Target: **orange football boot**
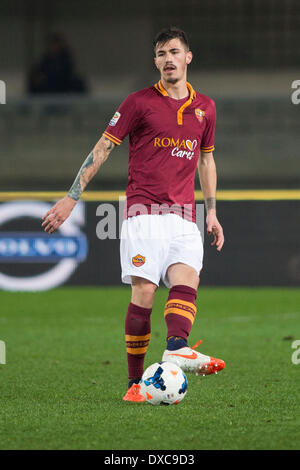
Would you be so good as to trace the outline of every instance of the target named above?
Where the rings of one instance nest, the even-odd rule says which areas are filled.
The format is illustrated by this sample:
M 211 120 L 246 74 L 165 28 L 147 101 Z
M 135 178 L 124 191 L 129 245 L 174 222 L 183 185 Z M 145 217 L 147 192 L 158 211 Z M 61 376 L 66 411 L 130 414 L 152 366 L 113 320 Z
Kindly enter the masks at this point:
M 140 393 L 141 387 L 139 384 L 133 384 L 127 391 L 127 392 L 123 398 L 124 401 L 137 402 L 145 402 L 146 400 L 144 396 Z

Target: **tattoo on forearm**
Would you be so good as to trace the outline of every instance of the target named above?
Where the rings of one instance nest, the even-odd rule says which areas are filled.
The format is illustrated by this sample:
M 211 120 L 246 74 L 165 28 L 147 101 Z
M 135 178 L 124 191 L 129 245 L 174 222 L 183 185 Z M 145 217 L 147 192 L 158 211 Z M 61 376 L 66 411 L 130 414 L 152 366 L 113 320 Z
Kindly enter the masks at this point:
M 80 196 L 84 189 L 88 181 L 85 180 L 85 175 L 86 169 L 90 167 L 93 163 L 94 159 L 93 152 L 91 152 L 86 159 L 80 169 L 74 181 L 72 186 L 69 191 L 69 194 L 68 194 L 71 198 L 75 200 L 79 200 Z
M 69 191 L 68 196 L 77 201 L 80 197 L 85 188 L 89 182 L 97 172 L 101 164 L 105 162 L 109 154 L 114 147 L 114 143 L 108 139 L 103 137 L 88 156 L 81 167 Z
M 216 199 L 215 197 L 211 197 L 206 199 L 205 198 L 205 203 L 206 211 L 210 210 L 211 209 L 216 209 Z
M 113 142 L 106 138 L 105 139 L 107 145 L 106 147 L 108 151 L 112 150 L 114 146 Z

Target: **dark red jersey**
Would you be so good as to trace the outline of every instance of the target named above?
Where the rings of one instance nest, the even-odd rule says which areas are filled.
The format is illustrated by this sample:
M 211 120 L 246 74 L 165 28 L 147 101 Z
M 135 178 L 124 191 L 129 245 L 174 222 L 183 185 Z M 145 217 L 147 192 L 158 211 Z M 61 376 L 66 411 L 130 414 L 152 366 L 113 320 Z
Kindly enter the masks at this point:
M 147 213 L 163 213 L 161 209 L 157 212 L 158 206 L 172 207 L 172 211 L 186 217 L 191 220 L 195 220 L 194 197 L 194 180 L 200 150 L 204 152 L 210 152 L 214 150 L 214 140 L 216 113 L 214 101 L 208 97 L 193 90 L 192 86 L 188 82 L 189 97 L 178 100 L 170 97 L 160 82 L 155 85 L 129 95 L 120 106 L 110 122 L 103 135 L 119 146 L 124 139 L 129 133 L 129 159 L 128 182 L 126 193 L 127 199 L 127 216 L 135 215 L 140 212 L 130 211 L 131 207 L 137 204 L 143 204 L 147 209 Z

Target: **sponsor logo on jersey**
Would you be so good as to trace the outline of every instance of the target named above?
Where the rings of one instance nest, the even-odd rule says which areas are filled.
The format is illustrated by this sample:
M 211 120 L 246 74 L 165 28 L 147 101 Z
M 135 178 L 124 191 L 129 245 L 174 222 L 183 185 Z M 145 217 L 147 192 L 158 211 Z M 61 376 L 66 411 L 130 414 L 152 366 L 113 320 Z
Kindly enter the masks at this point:
M 139 254 L 138 254 L 132 258 L 132 262 L 134 266 L 138 267 L 142 266 L 145 262 L 145 257 Z
M 112 118 L 109 123 L 110 126 L 115 126 L 117 123 L 121 115 L 118 111 L 117 111 Z
M 197 139 L 192 140 L 186 139 L 176 139 L 167 137 L 161 138 L 154 138 L 154 146 L 156 147 L 165 148 L 172 147 L 171 155 L 181 158 L 185 158 L 190 160 L 194 157 L 195 151 L 197 147 Z
M 196 108 L 195 110 L 195 114 L 197 118 L 200 121 L 198 122 L 202 122 L 205 115 L 205 111 L 201 110 L 200 108 Z

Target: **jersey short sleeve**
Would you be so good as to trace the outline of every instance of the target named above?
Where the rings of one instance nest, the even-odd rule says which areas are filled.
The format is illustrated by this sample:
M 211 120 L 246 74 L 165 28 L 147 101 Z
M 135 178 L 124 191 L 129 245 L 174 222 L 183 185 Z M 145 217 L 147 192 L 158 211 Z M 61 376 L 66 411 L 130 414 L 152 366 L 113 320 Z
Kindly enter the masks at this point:
M 215 131 L 216 119 L 216 109 L 215 104 L 213 100 L 211 100 L 211 103 L 206 112 L 206 127 L 202 137 L 201 145 L 200 150 L 207 153 L 211 152 L 215 149 L 214 144 Z
M 126 98 L 119 107 L 110 121 L 108 126 L 104 132 L 103 135 L 117 145 L 120 145 L 125 137 L 132 132 L 133 132 L 139 121 L 139 115 L 137 107 L 136 99 L 133 93 Z

